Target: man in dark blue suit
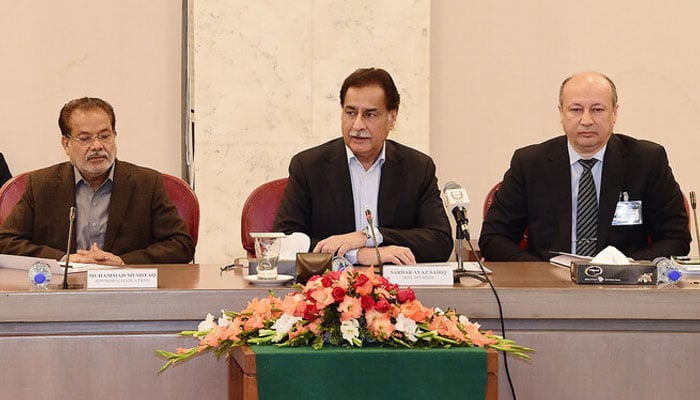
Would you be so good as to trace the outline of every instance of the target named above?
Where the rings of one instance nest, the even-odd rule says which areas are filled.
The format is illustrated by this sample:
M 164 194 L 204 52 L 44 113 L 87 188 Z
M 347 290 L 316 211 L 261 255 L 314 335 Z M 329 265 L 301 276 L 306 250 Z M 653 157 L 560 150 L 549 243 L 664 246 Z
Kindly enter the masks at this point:
M 391 76 L 382 69 L 369 68 L 357 70 L 345 79 L 340 92 L 340 101 L 342 108 L 342 137 L 302 152 L 292 158 L 289 168 L 289 180 L 274 225 L 274 230 L 287 233 L 303 232 L 311 237 L 311 250 L 345 256 L 353 263 L 368 265 L 379 263 L 373 245 L 378 242 L 381 260 L 386 263 L 409 264 L 447 260 L 452 252 L 453 244 L 449 222 L 441 200 L 433 161 L 430 157 L 416 150 L 387 139 L 389 132 L 394 128 L 399 105 L 399 94 Z M 366 219 L 366 209 L 371 211 L 376 239 Z
M 567 78 L 561 85 L 559 104 L 561 123 L 566 135 L 520 149 L 514 153 L 509 170 L 505 173 L 502 185 L 496 194 L 483 224 L 479 244 L 483 256 L 489 260 L 547 260 L 556 252 L 573 252 L 585 247 L 584 242 L 595 242 L 593 255 L 611 244 L 631 258 L 651 260 L 660 256 L 688 254 L 691 239 L 683 195 L 672 173 L 665 150 L 661 145 L 612 132 L 618 111 L 616 87 L 609 78 L 599 73 L 585 72 Z M 577 238 L 577 200 L 579 196 L 579 183 L 584 173 L 581 159 L 593 161 L 591 172 L 595 185 L 597 204 L 597 231 L 593 237 Z M 527 249 L 520 248 L 519 243 L 527 229 Z

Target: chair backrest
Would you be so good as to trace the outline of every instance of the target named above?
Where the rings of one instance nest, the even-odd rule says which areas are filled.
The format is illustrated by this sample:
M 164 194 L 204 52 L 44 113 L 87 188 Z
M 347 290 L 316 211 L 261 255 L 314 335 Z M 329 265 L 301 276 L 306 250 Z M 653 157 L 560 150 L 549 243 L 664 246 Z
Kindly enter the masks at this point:
M 162 173 L 164 186 L 169 197 L 176 207 L 180 216 L 185 221 L 195 246 L 198 240 L 198 230 L 200 218 L 200 208 L 197 196 L 188 183 L 178 177 Z
M 286 186 L 288 178 L 280 178 L 263 184 L 256 188 L 248 197 L 243 205 L 241 217 L 241 237 L 242 245 L 245 250 L 249 258 L 255 258 L 255 244 L 254 239 L 250 236 L 250 232 L 270 232 Z
M 0 225 L 10 213 L 15 204 L 19 201 L 24 192 L 26 184 L 28 173 L 24 172 L 14 176 L 7 181 L 0 189 Z
M 482 212 L 482 216 L 485 221 L 489 209 L 493 203 L 494 197 L 496 193 L 500 188 L 502 184 L 502 181 L 500 181 L 494 185 L 488 193 L 485 199 Z M 519 245 L 522 250 L 526 249 L 527 245 L 528 231 L 526 227 Z
M 178 212 L 185 222 L 195 245 L 197 244 L 200 213 L 198 200 L 194 192 L 188 184 L 183 180 L 177 177 L 163 173 L 163 177 L 164 185 L 169 197 L 178 210 Z M 0 224 L 1 224 L 24 193 L 28 172 L 24 172 L 15 176 L 5 183 L 0 190 Z

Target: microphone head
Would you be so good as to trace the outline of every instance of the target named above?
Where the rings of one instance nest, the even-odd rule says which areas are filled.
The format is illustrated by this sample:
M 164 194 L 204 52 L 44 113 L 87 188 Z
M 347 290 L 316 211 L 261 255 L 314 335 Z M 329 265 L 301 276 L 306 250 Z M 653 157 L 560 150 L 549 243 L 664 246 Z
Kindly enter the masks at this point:
M 445 203 L 445 207 L 451 211 L 456 208 L 463 209 L 467 209 L 470 205 L 470 201 L 466 190 L 462 186 L 455 182 L 451 181 L 445 185 L 443 190 Z

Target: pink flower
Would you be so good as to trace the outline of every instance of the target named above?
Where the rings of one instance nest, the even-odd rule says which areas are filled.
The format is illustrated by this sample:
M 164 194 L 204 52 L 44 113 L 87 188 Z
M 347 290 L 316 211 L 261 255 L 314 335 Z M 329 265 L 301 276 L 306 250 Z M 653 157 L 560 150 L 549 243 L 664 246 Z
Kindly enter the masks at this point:
M 389 302 L 384 297 L 380 297 L 378 301 L 375 304 L 375 309 L 380 312 L 384 313 L 388 312 L 391 308 L 391 306 Z
M 308 324 L 307 327 L 313 334 L 317 336 L 321 335 L 322 331 L 322 327 L 321 325 L 323 321 L 320 319 L 315 319 Z
M 315 303 L 308 303 L 306 304 L 306 308 L 304 311 L 304 317 L 302 317 L 306 320 L 314 320 L 318 315 L 319 317 L 319 311 L 317 308 Z
M 408 301 L 415 300 L 416 298 L 414 291 L 409 287 L 410 288 L 402 289 L 398 290 L 396 297 L 398 302 L 402 304 Z
M 362 314 L 362 307 L 360 299 L 350 296 L 346 296 L 344 300 L 338 305 L 338 310 L 341 314 L 340 319 L 341 322 L 351 319 L 358 319 Z
M 361 299 L 361 304 L 363 309 L 366 310 L 370 310 L 374 308 L 375 306 L 375 300 L 370 296 L 362 296 Z
M 334 303 L 335 300 L 332 294 L 332 288 L 328 287 L 325 287 L 321 289 L 314 290 L 311 294 L 312 299 L 316 302 L 317 309 L 322 310 L 327 306 Z
M 336 303 L 340 303 L 344 298 L 346 295 L 346 290 L 343 288 L 339 286 L 335 286 L 332 290 L 332 296 Z
M 395 326 L 391 322 L 390 318 L 388 314 L 373 311 L 367 316 L 367 320 L 368 330 L 375 335 L 374 336 L 380 340 L 386 339 L 392 335 L 395 330 Z
M 331 287 L 333 281 L 330 275 L 329 274 L 325 274 L 321 279 L 322 286 L 325 288 Z

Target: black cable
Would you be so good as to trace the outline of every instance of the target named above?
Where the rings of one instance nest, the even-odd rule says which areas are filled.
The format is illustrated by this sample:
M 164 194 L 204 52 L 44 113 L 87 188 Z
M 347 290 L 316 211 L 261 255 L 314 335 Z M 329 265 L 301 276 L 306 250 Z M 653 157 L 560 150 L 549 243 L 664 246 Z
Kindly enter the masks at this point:
M 503 313 L 501 302 L 497 292 L 488 275 L 479 257 L 473 247 L 470 240 L 465 240 L 469 245 L 471 253 L 478 264 L 481 270 L 495 297 L 497 303 L 502 334 L 504 340 L 506 337 L 505 327 Z M 503 351 L 503 360 L 507 379 L 513 400 L 517 400 L 515 389 L 511 379 L 508 364 L 507 353 Z

